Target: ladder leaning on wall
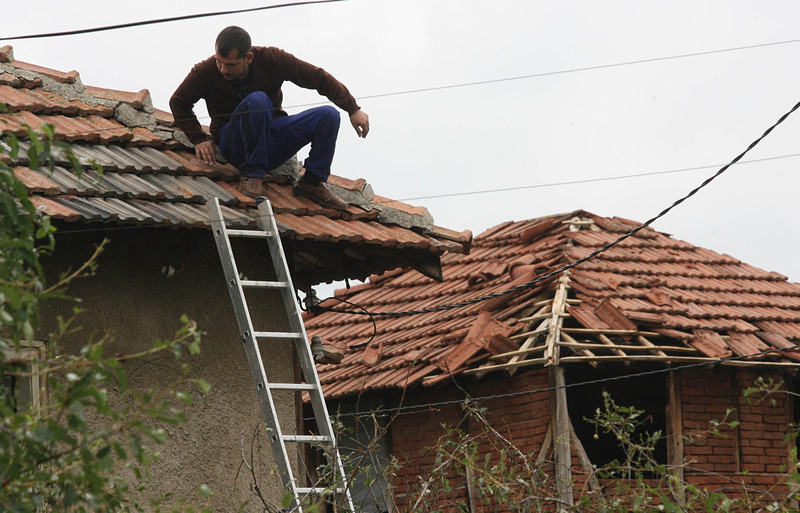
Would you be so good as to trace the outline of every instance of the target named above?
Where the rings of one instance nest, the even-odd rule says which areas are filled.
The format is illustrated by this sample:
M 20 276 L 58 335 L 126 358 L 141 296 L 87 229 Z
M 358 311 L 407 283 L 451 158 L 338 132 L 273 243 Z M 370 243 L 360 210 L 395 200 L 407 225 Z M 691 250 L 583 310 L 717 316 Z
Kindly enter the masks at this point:
M 259 205 L 260 229 L 227 229 L 217 197 L 213 197 L 207 201 L 211 225 L 251 371 L 263 419 L 266 425 L 274 460 L 283 484 L 292 497 L 292 511 L 302 512 L 302 508 L 315 496 L 332 494 L 334 504 L 347 511 L 355 512 L 343 465 L 337 446 L 311 349 L 296 300 L 287 262 L 271 206 L 266 198 Z M 297 393 L 305 392 L 309 394 L 318 434 L 304 435 L 283 434 L 272 392 L 281 390 Z M 230 240 L 234 237 L 265 239 L 276 276 L 276 281 L 254 281 L 240 278 Z M 290 327 L 290 332 L 256 331 L 252 319 L 244 294 L 244 289 L 280 290 Z M 287 449 L 287 443 L 319 444 L 327 456 L 329 471 L 333 478 L 330 486 L 300 486 L 293 470 Z M 293 342 L 302 372 L 302 383 L 269 383 L 258 343 L 260 339 L 273 343 Z

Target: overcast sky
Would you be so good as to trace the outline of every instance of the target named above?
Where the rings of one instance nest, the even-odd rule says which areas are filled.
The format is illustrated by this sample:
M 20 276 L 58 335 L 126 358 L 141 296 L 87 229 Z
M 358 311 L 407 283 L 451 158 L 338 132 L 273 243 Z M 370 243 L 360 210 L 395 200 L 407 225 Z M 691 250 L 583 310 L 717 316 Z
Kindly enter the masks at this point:
M 800 100 L 800 1 L 681 0 L 668 2 L 617 1 L 447 0 L 349 0 L 340 2 L 177 22 L 86 35 L 0 42 L 13 45 L 16 59 L 64 71 L 77 70 L 84 84 L 131 91 L 150 90 L 155 107 L 167 110 L 169 97 L 194 63 L 212 55 L 215 35 L 227 25 L 240 25 L 250 32 L 256 45 L 275 45 L 328 70 L 348 86 L 371 119 L 369 138 L 358 139 L 349 124 L 343 121 L 333 173 L 353 178 L 364 177 L 378 194 L 426 206 L 440 226 L 479 233 L 496 224 L 582 209 L 601 215 L 646 221 L 702 182 L 737 155 Z M 706 188 L 653 225 L 658 230 L 800 281 L 800 172 L 800 112 L 794 114 L 744 159 L 758 161 L 735 166 Z M 142 0 L 133 3 L 30 1 L 4 4 L 2 30 L 5 37 L 267 5 L 267 0 L 169 2 Z M 283 89 L 287 108 L 320 101 L 317 94 L 289 85 Z M 677 172 L 606 181 L 586 181 L 669 171 Z

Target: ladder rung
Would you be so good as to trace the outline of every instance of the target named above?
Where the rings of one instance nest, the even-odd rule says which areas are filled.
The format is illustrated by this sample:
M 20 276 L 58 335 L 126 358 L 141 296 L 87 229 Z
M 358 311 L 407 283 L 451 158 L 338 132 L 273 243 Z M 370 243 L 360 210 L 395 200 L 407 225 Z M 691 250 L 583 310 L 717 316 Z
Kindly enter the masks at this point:
M 254 336 L 257 338 L 262 338 L 285 339 L 303 339 L 303 334 L 299 332 L 254 332 Z
M 338 488 L 332 489 L 320 487 L 299 487 L 295 488 L 296 492 L 304 495 L 314 493 L 314 494 L 337 493 L 344 493 L 344 488 Z
M 285 435 L 284 434 L 282 438 L 286 441 L 295 442 L 303 442 L 307 443 L 314 442 L 329 442 L 331 441 L 330 437 L 322 435 Z
M 261 281 L 247 280 L 243 280 L 240 282 L 243 287 L 260 288 L 288 288 L 289 285 L 288 282 L 282 281 Z
M 276 390 L 297 390 L 301 391 L 305 390 L 310 391 L 316 390 L 316 386 L 312 384 L 298 383 L 268 383 L 268 388 Z
M 230 236 L 244 237 L 263 238 L 268 238 L 273 236 L 273 233 L 269 231 L 255 230 L 246 230 L 230 229 L 225 232 Z

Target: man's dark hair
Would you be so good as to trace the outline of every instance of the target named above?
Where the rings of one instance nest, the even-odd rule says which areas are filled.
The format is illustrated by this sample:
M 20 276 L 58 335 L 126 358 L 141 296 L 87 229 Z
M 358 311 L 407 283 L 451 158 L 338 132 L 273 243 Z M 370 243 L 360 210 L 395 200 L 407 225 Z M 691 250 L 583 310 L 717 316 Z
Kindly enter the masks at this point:
M 251 51 L 251 38 L 247 31 L 237 26 L 229 26 L 222 30 L 217 37 L 215 47 L 218 53 L 223 57 L 227 57 L 232 50 L 236 49 L 238 52 L 237 58 L 243 58 L 247 53 Z

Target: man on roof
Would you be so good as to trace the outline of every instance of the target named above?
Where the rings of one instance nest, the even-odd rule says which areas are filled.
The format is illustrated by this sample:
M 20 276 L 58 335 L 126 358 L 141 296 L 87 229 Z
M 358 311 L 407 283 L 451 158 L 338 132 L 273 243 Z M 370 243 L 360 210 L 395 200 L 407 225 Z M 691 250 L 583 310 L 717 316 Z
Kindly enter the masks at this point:
M 306 172 L 294 187 L 294 194 L 308 197 L 323 206 L 344 210 L 348 205 L 329 190 L 326 184 L 330 172 L 340 121 L 339 111 L 333 106 L 315 107 L 291 116 L 282 110 L 282 84 L 288 80 L 301 87 L 316 90 L 349 115 L 351 123 L 359 137 L 366 137 L 369 131 L 369 117 L 360 108 L 346 87 L 323 69 L 303 61 L 278 48 L 251 46 L 251 38 L 245 30 L 234 25 L 221 30 L 216 40 L 215 55 L 195 65 L 171 97 L 169 104 L 177 125 L 195 146 L 196 155 L 205 163 L 216 161 L 216 144 L 226 160 L 238 168 L 242 176 L 242 192 L 252 197 L 263 195 L 262 180 L 267 172 L 280 166 L 307 144 L 312 144 L 304 164 Z M 204 133 L 192 108 L 201 98 L 205 100 L 211 119 L 211 139 Z

